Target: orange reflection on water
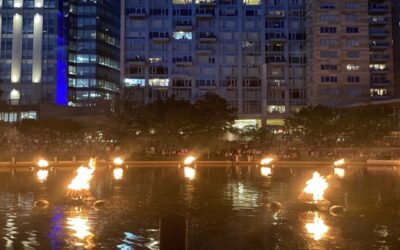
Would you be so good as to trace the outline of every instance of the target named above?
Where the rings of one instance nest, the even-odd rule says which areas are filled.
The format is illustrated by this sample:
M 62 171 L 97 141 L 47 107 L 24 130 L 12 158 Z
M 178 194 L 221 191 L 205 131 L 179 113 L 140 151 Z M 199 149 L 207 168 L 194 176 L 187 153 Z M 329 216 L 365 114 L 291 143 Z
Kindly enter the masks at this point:
M 42 170 L 38 170 L 36 174 L 37 178 L 40 183 L 44 183 L 47 180 L 49 172 L 50 171 L 46 170 L 40 169 Z
M 93 237 L 94 237 L 88 216 L 86 216 L 82 210 L 78 208 L 75 208 L 71 215 L 67 217 L 66 221 L 66 225 L 67 229 L 69 229 L 68 233 L 70 237 L 69 243 L 74 246 L 81 247 L 85 249 L 90 249 L 94 248 Z
M 305 225 L 307 232 L 313 236 L 314 240 L 318 241 L 321 240 L 328 231 L 329 229 L 327 225 L 325 224 L 323 220 L 318 213 L 319 212 L 315 212 L 314 214 L 313 212 L 313 221 L 312 223 L 308 223 Z

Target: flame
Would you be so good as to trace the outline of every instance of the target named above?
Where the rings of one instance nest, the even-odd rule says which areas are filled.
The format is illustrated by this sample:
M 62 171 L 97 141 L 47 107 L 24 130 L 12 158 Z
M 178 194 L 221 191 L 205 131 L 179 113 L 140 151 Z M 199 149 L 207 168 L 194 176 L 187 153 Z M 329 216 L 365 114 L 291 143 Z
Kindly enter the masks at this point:
M 314 195 L 313 196 L 313 201 L 315 202 L 319 201 L 324 200 L 324 195 L 325 191 L 328 187 L 328 184 L 324 178 L 318 172 L 314 172 L 313 175 L 312 179 L 311 179 L 306 182 L 307 186 L 305 187 L 303 191 L 306 193 Z
M 49 166 L 49 162 L 43 159 L 41 159 L 37 162 L 37 166 L 40 168 L 45 168 Z
M 337 167 L 339 166 L 343 166 L 345 163 L 346 165 L 346 163 L 345 159 L 341 159 L 336 161 L 332 164 Z
M 47 180 L 49 171 L 48 170 L 44 170 L 40 169 L 42 170 L 38 170 L 36 174 L 37 176 L 37 178 L 41 184 L 42 183 L 45 182 Z
M 188 166 L 184 167 L 184 177 L 190 180 L 191 180 L 195 179 L 196 175 L 196 171 L 194 168 L 190 167 L 186 167 Z
M 261 167 L 260 170 L 262 176 L 267 177 L 271 175 L 272 173 L 272 169 L 269 167 Z
M 265 157 L 267 158 L 263 158 L 260 162 L 261 165 L 267 165 L 271 163 L 273 160 L 274 162 L 274 158 L 270 157 Z
M 193 156 L 189 156 L 187 157 L 186 157 L 184 161 L 184 165 L 189 165 L 193 163 L 196 159 L 197 158 Z
M 342 178 L 346 177 L 345 176 L 345 169 L 343 168 L 334 168 L 334 174 L 339 177 Z
M 118 167 L 119 168 L 115 168 L 113 171 L 113 175 L 115 180 L 121 180 L 123 178 L 124 170 L 122 168 Z
M 113 163 L 117 166 L 121 166 L 124 162 L 124 160 L 122 158 L 118 157 L 116 157 L 113 162 L 115 162 Z
M 306 227 L 307 232 L 313 235 L 314 240 L 318 241 L 323 238 L 324 234 L 326 234 L 328 231 L 328 227 L 324 222 L 320 216 L 319 217 L 318 213 L 314 213 L 314 216 L 313 223 L 307 223 L 305 227 Z
M 90 186 L 90 184 L 89 183 L 93 176 L 93 174 L 95 170 L 95 159 L 90 159 L 89 163 L 89 167 L 81 166 L 77 169 L 77 175 L 71 182 L 68 186 L 68 189 L 75 190 L 89 190 Z

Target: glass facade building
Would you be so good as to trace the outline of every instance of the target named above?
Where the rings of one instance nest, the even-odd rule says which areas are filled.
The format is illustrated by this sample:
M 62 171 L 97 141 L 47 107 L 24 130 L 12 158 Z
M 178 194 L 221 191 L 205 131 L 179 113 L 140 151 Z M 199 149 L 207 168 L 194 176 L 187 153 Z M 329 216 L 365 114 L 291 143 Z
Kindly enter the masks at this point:
M 31 105 L 41 103 L 52 103 L 62 105 L 72 105 L 76 106 L 93 105 L 99 101 L 111 99 L 119 90 L 120 79 L 119 64 L 119 44 L 120 24 L 119 20 L 120 6 L 119 1 L 105 0 L 0 0 L 0 87 L 4 93 L 2 99 L 9 101 L 13 104 Z

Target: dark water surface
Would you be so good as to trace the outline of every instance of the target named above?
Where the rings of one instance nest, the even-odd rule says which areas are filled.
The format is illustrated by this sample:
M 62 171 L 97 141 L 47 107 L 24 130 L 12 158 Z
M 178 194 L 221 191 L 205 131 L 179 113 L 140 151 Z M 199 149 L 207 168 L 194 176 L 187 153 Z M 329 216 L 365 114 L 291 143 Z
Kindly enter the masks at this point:
M 183 215 L 189 220 L 189 249 L 372 249 L 400 249 L 400 169 L 372 170 L 355 169 L 347 172 L 345 178 L 329 177 L 330 186 L 326 196 L 333 204 L 347 206 L 347 212 L 342 216 L 334 216 L 327 212 L 306 212 L 295 209 L 294 205 L 307 180 L 312 176 L 313 169 L 297 169 L 291 174 L 289 169 L 277 169 L 271 178 L 262 177 L 256 167 L 199 168 L 195 180 L 185 180 L 177 168 L 132 168 L 125 170 L 123 180 L 114 180 L 112 171 L 105 168 L 98 168 L 91 183 L 91 192 L 95 198 L 107 200 L 108 206 L 100 210 L 88 205 L 69 205 L 65 203 L 66 187 L 76 173 L 73 168 L 50 172 L 46 182 L 40 183 L 33 172 L 19 170 L 14 173 L 6 170 L 0 172 L 0 249 L 159 249 L 159 224 L 160 216 L 171 213 Z M 283 202 L 283 209 L 277 213 L 270 211 L 266 205 L 272 201 Z M 34 208 L 34 201 L 45 198 L 51 205 L 46 209 Z M 318 231 L 318 227 L 311 225 L 315 220 L 326 225 L 328 231 L 319 235 L 311 231 Z M 319 171 L 326 176 L 331 174 L 329 169 Z

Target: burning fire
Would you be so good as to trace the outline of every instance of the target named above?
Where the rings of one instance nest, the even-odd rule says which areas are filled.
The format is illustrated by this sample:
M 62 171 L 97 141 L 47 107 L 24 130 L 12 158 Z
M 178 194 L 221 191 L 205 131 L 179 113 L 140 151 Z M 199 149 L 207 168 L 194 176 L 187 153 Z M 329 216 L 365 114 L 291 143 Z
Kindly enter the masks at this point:
M 43 159 L 42 159 L 37 162 L 37 166 L 40 168 L 45 168 L 49 166 L 49 165 L 48 161 L 47 161 Z
M 42 170 L 38 170 L 36 174 L 37 176 L 37 178 L 39 181 L 41 183 L 45 182 L 47 180 L 49 171 L 47 170 L 46 170 L 40 169 Z
M 116 157 L 113 162 L 115 162 L 113 163 L 117 166 L 121 166 L 124 162 L 124 160 L 122 158 L 118 157 Z
M 346 165 L 346 163 L 345 159 L 341 159 L 336 161 L 332 164 L 336 167 L 343 166 L 345 163 Z
M 261 167 L 260 170 L 262 176 L 267 177 L 271 175 L 272 173 L 272 169 L 269 167 Z
M 71 182 L 68 186 L 68 188 L 70 191 L 68 195 L 73 197 L 76 198 L 82 198 L 89 195 L 88 193 L 89 191 L 90 185 L 89 183 L 93 176 L 93 174 L 95 170 L 95 159 L 90 159 L 89 163 L 89 167 L 81 166 L 77 169 L 77 174 L 76 176 Z
M 122 168 L 118 167 L 113 170 L 113 175 L 115 180 L 121 180 L 123 178 L 124 170 Z
M 328 231 L 328 227 L 324 222 L 322 219 L 318 214 L 319 213 L 314 213 L 314 216 L 313 223 L 308 223 L 306 224 L 306 228 L 307 232 L 313 235 L 314 240 L 318 241 L 323 238 L 324 234 L 326 234 Z
M 274 159 L 275 158 L 269 157 L 265 157 L 267 158 L 263 158 L 260 162 L 261 165 L 267 165 L 271 163 Z
M 184 166 L 184 177 L 190 180 L 191 180 L 195 179 L 196 175 L 196 170 L 194 168 L 186 166 L 185 168 Z
M 193 156 L 190 156 L 186 157 L 184 161 L 184 165 L 191 165 L 196 159 L 197 158 Z
M 328 187 L 328 183 L 327 182 L 318 172 L 314 172 L 313 175 L 312 179 L 311 179 L 306 182 L 307 186 L 305 187 L 303 191 L 306 193 L 314 195 L 313 196 L 313 201 L 315 202 L 319 201 L 324 200 L 324 195 L 325 191 Z
M 334 168 L 334 174 L 339 177 L 342 178 L 346 177 L 345 176 L 345 169 L 343 168 Z

